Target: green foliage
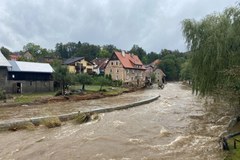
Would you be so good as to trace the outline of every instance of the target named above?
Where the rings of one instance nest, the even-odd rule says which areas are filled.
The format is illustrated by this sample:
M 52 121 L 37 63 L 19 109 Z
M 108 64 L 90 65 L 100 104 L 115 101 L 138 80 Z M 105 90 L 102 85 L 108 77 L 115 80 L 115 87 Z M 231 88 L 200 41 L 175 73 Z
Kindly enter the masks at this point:
M 180 75 L 180 79 L 183 80 L 188 80 L 188 81 L 192 79 L 192 73 L 191 64 L 191 60 L 189 59 L 185 61 L 181 66 Z
M 62 96 L 63 94 L 64 96 L 65 90 L 66 85 L 72 82 L 73 80 L 73 75 L 70 73 L 69 72 L 67 67 L 66 66 L 58 65 L 54 68 L 53 77 L 54 81 L 58 82 L 60 84 L 62 92 Z
M 164 49 L 166 50 L 162 50 L 160 57 L 161 57 L 161 62 L 159 66 L 159 68 L 163 70 L 163 71 L 166 75 L 166 80 L 171 81 L 176 81 L 180 79 L 180 73 L 182 64 L 186 61 L 187 57 L 185 53 L 181 53 L 178 51 L 172 51 L 168 50 Z
M 5 100 L 6 98 L 6 93 L 2 90 L 0 88 L 0 100 Z
M 92 83 L 92 76 L 87 74 L 88 73 L 85 73 L 81 74 L 77 74 L 76 77 L 76 81 L 81 84 L 82 84 L 82 90 L 85 90 L 85 85 L 88 85 Z
M 11 58 L 10 57 L 11 51 L 8 49 L 4 47 L 1 47 L 0 50 L 1 52 L 5 57 L 7 59 Z
M 94 80 L 94 84 L 99 85 L 100 85 L 100 89 L 99 90 L 101 91 L 103 86 L 110 85 L 111 85 L 111 80 L 110 80 L 107 78 L 103 76 L 98 76 L 100 77 L 95 77 Z
M 149 64 L 156 60 L 157 59 L 159 59 L 160 55 L 154 52 L 151 52 L 147 54 L 143 59 L 143 60 L 145 64 Z
M 140 59 L 141 60 L 147 55 L 146 52 L 147 51 L 145 51 L 140 47 L 138 45 L 134 44 L 132 48 L 129 52 L 134 54 L 138 56 Z
M 209 95 L 222 92 L 223 94 L 227 92 L 232 95 L 239 97 L 239 92 L 238 85 L 240 74 L 236 71 L 238 71 L 240 64 L 240 55 L 239 57 L 240 49 L 240 7 L 233 7 L 232 8 L 228 8 L 222 13 L 209 15 L 200 21 L 191 20 L 187 19 L 182 22 L 183 26 L 183 33 L 186 39 L 189 48 L 192 52 L 192 60 L 191 60 L 193 75 L 193 91 L 194 91 L 203 95 Z M 238 91 L 238 94 L 235 92 Z

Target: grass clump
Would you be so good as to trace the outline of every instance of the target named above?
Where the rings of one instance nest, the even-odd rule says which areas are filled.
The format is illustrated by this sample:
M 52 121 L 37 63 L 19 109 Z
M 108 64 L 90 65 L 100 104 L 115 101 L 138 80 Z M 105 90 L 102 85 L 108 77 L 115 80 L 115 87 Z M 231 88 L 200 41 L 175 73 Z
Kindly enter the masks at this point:
M 41 125 L 42 124 L 48 128 L 52 128 L 61 126 L 62 123 L 61 122 L 59 118 L 57 117 L 48 117 L 50 118 L 46 118 L 41 121 Z
M 240 160 L 240 143 L 238 142 L 236 143 L 236 147 L 238 148 L 234 149 L 234 141 L 235 140 L 232 138 L 228 140 L 229 150 L 225 159 L 226 160 Z M 240 136 L 233 137 L 236 139 L 239 140 L 240 140 Z
M 34 124 L 30 122 L 24 122 L 26 123 L 15 124 L 11 125 L 8 129 L 8 130 L 13 131 L 21 130 L 25 129 L 31 131 L 35 130 L 35 128 L 36 128 Z
M 75 119 L 75 122 L 78 124 L 80 124 L 88 122 L 90 118 L 89 114 L 85 113 L 79 113 Z
M 78 125 L 79 124 L 85 123 L 91 121 L 98 120 L 99 118 L 98 114 L 94 113 L 80 113 L 76 116 L 75 121 Z

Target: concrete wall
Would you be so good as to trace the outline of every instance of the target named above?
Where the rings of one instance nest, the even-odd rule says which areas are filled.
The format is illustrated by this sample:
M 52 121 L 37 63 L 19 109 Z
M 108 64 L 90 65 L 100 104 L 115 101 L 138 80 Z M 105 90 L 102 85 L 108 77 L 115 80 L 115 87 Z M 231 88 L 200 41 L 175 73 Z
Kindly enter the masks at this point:
M 21 83 L 22 88 L 21 89 L 21 93 L 25 93 L 42 92 L 47 92 L 54 91 L 53 81 L 15 81 L 9 80 L 5 88 L 8 93 L 17 93 L 18 91 L 17 83 Z

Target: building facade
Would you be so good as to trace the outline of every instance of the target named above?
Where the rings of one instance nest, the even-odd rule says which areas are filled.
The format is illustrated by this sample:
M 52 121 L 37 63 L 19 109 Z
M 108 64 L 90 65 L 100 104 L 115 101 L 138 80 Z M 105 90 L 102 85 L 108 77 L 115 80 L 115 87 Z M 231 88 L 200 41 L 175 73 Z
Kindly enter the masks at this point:
M 111 75 L 112 79 L 115 80 L 120 80 L 125 84 L 131 84 L 139 86 L 140 85 L 144 85 L 145 81 L 145 70 L 146 70 L 144 66 L 138 57 L 139 56 L 137 56 L 133 54 L 124 52 L 125 51 L 119 52 L 115 51 L 112 55 L 107 64 L 105 68 L 105 75 Z
M 64 65 L 67 65 L 68 69 L 70 73 L 87 73 L 91 74 L 93 71 L 93 63 L 86 60 L 85 59 L 84 57 L 72 57 L 74 58 L 70 58 L 64 61 Z

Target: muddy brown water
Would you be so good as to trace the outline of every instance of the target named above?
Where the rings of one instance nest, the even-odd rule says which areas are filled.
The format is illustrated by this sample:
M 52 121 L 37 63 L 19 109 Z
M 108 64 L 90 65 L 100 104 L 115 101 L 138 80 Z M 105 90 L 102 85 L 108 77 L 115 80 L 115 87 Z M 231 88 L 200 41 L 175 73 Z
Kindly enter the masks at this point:
M 33 131 L 24 130 L 15 132 L 4 132 L 0 133 L 0 160 L 10 159 L 23 160 L 29 159 L 40 160 L 70 159 L 77 160 L 156 160 L 167 159 L 187 160 L 185 159 L 201 160 L 205 159 L 214 160 L 223 160 L 225 155 L 218 143 L 218 137 L 221 132 L 225 130 L 230 117 L 225 110 L 226 106 L 217 105 L 217 107 L 210 102 L 206 103 L 205 100 L 192 95 L 191 90 L 178 83 L 168 83 L 162 91 L 156 88 L 128 94 L 126 98 L 112 97 L 110 99 L 94 100 L 91 101 L 93 107 L 96 102 L 101 108 L 100 104 L 116 105 L 120 103 L 126 103 L 125 99 L 138 98 L 142 99 L 154 95 L 160 94 L 161 96 L 158 100 L 151 103 L 126 110 L 112 112 L 110 113 L 100 114 L 100 119 L 92 122 L 81 125 L 75 125 L 70 122 L 64 123 L 61 127 L 50 129 L 39 127 Z M 68 105 L 75 106 L 74 102 Z

